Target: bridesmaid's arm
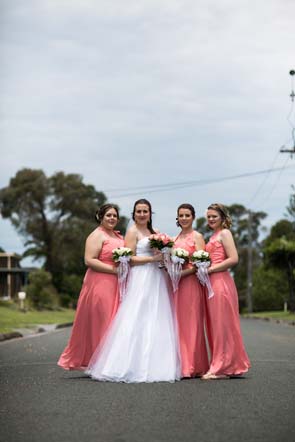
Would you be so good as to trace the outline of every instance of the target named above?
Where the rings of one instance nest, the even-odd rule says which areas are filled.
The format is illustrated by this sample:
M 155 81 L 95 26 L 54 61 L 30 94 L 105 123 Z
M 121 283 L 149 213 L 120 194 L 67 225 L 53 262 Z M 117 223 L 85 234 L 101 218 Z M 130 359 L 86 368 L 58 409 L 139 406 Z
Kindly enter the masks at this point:
M 98 272 L 113 274 L 117 274 L 117 269 L 115 264 L 111 265 L 104 263 L 98 259 L 100 253 L 103 245 L 104 239 L 103 233 L 97 229 L 89 235 L 86 241 L 85 248 L 84 261 L 86 266 L 91 269 Z
M 205 243 L 203 235 L 196 231 L 194 233 L 194 238 L 195 246 L 197 251 L 200 250 L 205 250 Z
M 223 261 L 221 263 L 215 264 L 208 268 L 208 274 L 212 273 L 219 272 L 227 270 L 232 267 L 238 263 L 238 255 L 237 251 L 231 232 L 227 229 L 223 229 L 220 234 L 220 241 L 223 245 L 227 258 Z
M 158 262 L 162 260 L 162 254 L 159 252 L 156 254 L 152 256 L 136 256 L 137 234 L 137 230 L 135 226 L 132 226 L 128 231 L 125 238 L 125 245 L 131 249 L 133 253 L 133 255 L 130 260 L 130 262 L 132 266 L 145 264 L 147 263 Z

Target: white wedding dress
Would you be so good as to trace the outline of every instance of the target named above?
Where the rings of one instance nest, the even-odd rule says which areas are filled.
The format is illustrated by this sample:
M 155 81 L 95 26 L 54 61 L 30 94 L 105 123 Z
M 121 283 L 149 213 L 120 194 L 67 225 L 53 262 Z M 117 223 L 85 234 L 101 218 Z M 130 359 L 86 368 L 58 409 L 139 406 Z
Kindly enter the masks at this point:
M 173 382 L 180 379 L 181 372 L 178 345 L 177 332 L 172 300 L 168 290 L 167 277 L 166 272 L 158 267 L 158 263 L 148 263 L 131 267 L 128 282 L 126 294 L 110 327 L 103 342 L 96 350 L 91 359 L 86 371 L 93 379 L 105 381 L 120 382 L 149 382 L 166 381 Z M 137 242 L 136 255 L 141 256 L 151 255 L 152 253 L 147 236 Z

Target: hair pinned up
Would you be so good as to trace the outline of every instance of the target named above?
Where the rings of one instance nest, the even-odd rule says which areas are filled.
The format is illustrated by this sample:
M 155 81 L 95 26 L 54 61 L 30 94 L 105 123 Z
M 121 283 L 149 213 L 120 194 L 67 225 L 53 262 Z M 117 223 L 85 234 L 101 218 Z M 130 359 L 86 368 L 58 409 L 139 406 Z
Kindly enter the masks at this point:
M 230 229 L 231 225 L 232 225 L 232 221 L 227 208 L 222 204 L 218 203 L 213 203 L 212 205 L 211 203 L 207 209 L 208 210 L 214 210 L 218 212 L 222 219 L 222 224 L 221 224 L 223 228 Z
M 118 219 L 119 219 L 119 211 L 118 207 L 114 204 L 109 203 L 103 205 L 96 211 L 95 218 L 99 225 L 100 225 L 102 221 L 104 216 L 105 216 L 106 212 L 112 208 L 116 211 Z
M 194 220 L 195 218 L 195 210 L 193 206 L 191 204 L 187 203 L 184 203 L 180 205 L 177 210 L 177 215 L 178 215 L 179 214 L 179 210 L 182 209 L 186 209 L 190 210 L 191 213 L 193 217 Z M 180 226 L 178 219 L 178 216 L 177 216 L 176 221 L 176 222 L 177 227 L 181 227 Z

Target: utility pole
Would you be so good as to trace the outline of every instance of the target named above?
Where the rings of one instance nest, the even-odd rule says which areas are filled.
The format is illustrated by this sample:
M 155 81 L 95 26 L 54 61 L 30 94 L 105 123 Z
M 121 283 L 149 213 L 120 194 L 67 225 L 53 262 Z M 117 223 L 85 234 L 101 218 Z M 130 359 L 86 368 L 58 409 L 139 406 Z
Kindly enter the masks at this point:
M 252 234 L 252 213 L 249 209 L 248 214 L 248 246 L 247 250 L 248 254 L 247 269 L 247 293 L 246 291 L 247 307 L 248 313 L 252 313 L 253 311 L 252 291 L 253 283 L 253 252 L 252 243 L 253 239 Z
M 291 159 L 294 153 L 295 155 L 295 129 L 294 124 L 290 119 L 290 118 L 292 114 L 294 104 L 292 104 L 291 110 L 287 119 L 292 127 L 292 132 L 293 146 L 287 148 L 284 146 L 281 147 L 280 152 L 283 153 L 290 153 Z M 294 82 L 295 70 L 290 70 L 289 75 L 290 73 L 291 79 L 291 88 L 292 88 L 290 96 L 292 103 L 294 103 L 295 96 L 294 87 Z

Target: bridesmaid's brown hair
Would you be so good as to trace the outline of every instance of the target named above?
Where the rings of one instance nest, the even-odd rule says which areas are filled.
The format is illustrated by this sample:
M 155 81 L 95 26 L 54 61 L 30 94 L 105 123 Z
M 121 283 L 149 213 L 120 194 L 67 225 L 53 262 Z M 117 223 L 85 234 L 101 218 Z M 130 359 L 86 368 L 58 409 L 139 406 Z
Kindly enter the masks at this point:
M 187 203 L 184 203 L 180 205 L 177 209 L 177 215 L 179 214 L 179 210 L 182 209 L 186 209 L 190 210 L 191 213 L 193 217 L 194 220 L 195 218 L 195 210 L 193 206 L 191 204 Z M 180 225 L 178 221 L 178 216 L 176 219 L 176 223 L 177 227 L 180 227 Z
M 100 225 L 103 219 L 103 218 L 107 212 L 109 210 L 112 208 L 116 211 L 118 220 L 119 220 L 119 210 L 117 206 L 114 204 L 108 203 L 103 205 L 96 211 L 95 218 L 99 225 Z

